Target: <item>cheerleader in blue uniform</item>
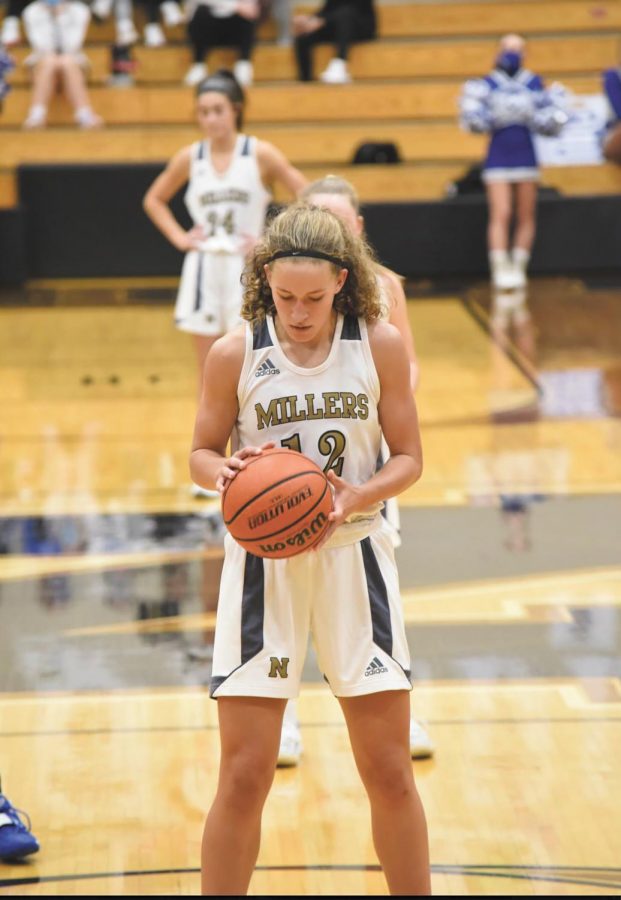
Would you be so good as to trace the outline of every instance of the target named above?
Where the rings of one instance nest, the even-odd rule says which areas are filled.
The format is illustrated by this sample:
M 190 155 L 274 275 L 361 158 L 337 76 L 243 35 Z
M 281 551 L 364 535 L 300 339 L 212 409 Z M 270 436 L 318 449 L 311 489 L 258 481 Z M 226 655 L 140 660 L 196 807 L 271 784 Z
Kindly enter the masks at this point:
M 603 139 L 602 149 L 605 158 L 611 162 L 621 164 L 621 68 L 612 68 L 603 72 L 603 87 L 610 109 L 610 113 Z
M 568 120 L 563 104 L 564 91 L 558 84 L 546 90 L 540 78 L 523 67 L 525 41 L 518 35 L 510 34 L 502 38 L 494 70 L 483 78 L 469 80 L 464 86 L 460 100 L 461 124 L 468 130 L 478 133 L 490 133 L 491 138 L 482 176 L 486 186 L 489 207 L 488 248 L 493 283 L 497 289 L 510 289 L 525 287 L 526 271 L 535 234 L 536 197 L 539 172 L 532 134 L 557 135 Z M 510 252 L 509 232 L 514 204 L 517 218 L 512 252 Z

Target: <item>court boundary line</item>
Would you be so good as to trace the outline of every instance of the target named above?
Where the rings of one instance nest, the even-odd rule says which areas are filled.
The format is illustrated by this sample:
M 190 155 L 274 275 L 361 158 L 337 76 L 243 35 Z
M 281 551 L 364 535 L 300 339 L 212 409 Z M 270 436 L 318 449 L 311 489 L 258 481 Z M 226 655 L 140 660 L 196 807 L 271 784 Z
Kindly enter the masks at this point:
M 448 864 L 431 864 L 431 874 L 440 874 L 534 881 L 542 881 L 590 886 L 615 890 L 621 889 L 621 869 L 612 867 L 562 866 L 548 865 Z M 43 884 L 112 878 L 120 878 L 183 874 L 199 874 L 201 869 L 194 867 L 180 867 L 182 868 L 134 870 L 106 872 L 78 873 L 62 875 L 21 877 L 0 879 L 0 889 L 36 884 Z M 315 864 L 311 865 L 258 865 L 254 870 L 258 872 L 304 872 L 317 871 L 382 872 L 381 866 L 377 864 Z M 586 877 L 571 877 L 571 872 L 580 873 L 601 873 L 605 878 L 619 876 L 619 881 L 612 883 Z
M 0 738 L 15 738 L 65 736 L 89 736 L 122 734 L 199 732 L 204 731 L 217 732 L 219 728 L 218 723 L 213 724 L 166 726 L 141 726 L 117 728 L 83 729 L 56 729 L 33 731 L 0 731 Z M 569 716 L 567 717 L 557 717 L 485 719 L 424 719 L 426 724 L 433 727 L 469 725 L 475 726 L 488 725 L 540 725 L 598 723 L 621 724 L 621 716 L 597 716 L 589 717 Z M 332 728 L 346 728 L 346 722 L 316 722 L 300 723 L 301 729 Z

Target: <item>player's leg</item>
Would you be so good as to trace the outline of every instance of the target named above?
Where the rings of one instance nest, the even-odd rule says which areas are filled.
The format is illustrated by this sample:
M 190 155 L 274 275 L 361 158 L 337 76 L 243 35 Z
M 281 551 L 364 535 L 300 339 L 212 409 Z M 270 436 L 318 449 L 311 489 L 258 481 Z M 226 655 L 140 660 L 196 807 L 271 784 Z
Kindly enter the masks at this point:
M 537 183 L 533 181 L 516 183 L 516 228 L 514 238 L 513 260 L 518 269 L 521 276 L 519 287 L 524 287 L 526 283 L 526 272 L 535 235 L 536 225 Z
M 358 697 L 339 698 L 347 725 L 356 764 L 370 801 L 374 845 L 391 893 L 405 895 L 428 895 L 431 889 L 427 829 L 424 811 L 415 785 L 410 758 L 409 739 L 410 705 L 408 691 L 380 692 Z
M 259 851 L 262 811 L 274 777 L 281 726 L 286 700 L 249 697 L 221 697 L 218 701 L 221 753 L 218 785 L 216 795 L 206 820 L 202 846 L 202 893 L 209 895 L 246 895 Z

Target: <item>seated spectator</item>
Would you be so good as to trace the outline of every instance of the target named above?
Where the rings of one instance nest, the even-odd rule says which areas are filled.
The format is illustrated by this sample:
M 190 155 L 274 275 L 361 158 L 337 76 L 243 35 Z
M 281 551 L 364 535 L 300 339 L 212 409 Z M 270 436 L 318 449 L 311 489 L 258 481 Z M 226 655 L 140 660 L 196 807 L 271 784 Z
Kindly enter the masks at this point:
M 132 0 L 94 0 L 91 6 L 92 13 L 97 21 L 103 21 L 109 17 L 110 13 L 114 10 L 115 24 L 115 46 L 126 47 L 138 41 L 138 34 L 135 26 L 133 4 Z
M 193 49 L 194 63 L 185 76 L 184 81 L 189 87 L 199 84 L 209 73 L 204 61 L 207 52 L 216 47 L 231 46 L 238 50 L 239 57 L 234 67 L 234 74 L 241 87 L 246 87 L 252 83 L 253 73 L 251 57 L 254 46 L 258 21 L 262 10 L 260 0 L 189 0 L 186 10 L 188 21 L 188 34 Z
M 26 0 L 8 0 L 6 15 L 3 21 L 0 33 L 0 44 L 9 47 L 17 45 L 21 42 L 20 22 L 20 18 L 26 5 Z
M 610 114 L 603 140 L 603 155 L 609 161 L 621 165 L 621 72 L 619 68 L 607 69 L 603 74 L 603 82 L 604 92 L 610 106 Z
M 376 19 L 373 0 L 326 0 L 322 8 L 310 15 L 296 15 L 293 19 L 293 28 L 299 76 L 300 81 L 311 81 L 313 76 L 312 72 L 311 51 L 313 46 L 320 43 L 333 43 L 337 54 L 330 62 L 320 78 L 324 83 L 341 84 L 348 83 L 351 79 L 347 66 L 349 48 L 352 43 L 370 40 L 376 37 Z
M 144 29 L 144 42 L 147 47 L 159 47 L 166 44 L 166 38 L 159 21 L 159 14 L 167 27 L 173 27 L 182 23 L 185 19 L 184 13 L 178 3 L 172 0 L 145 0 L 148 21 Z
M 33 86 L 31 106 L 23 127 L 30 129 L 46 126 L 49 102 L 57 86 L 64 90 L 73 109 L 75 121 L 82 128 L 88 129 L 102 126 L 102 120 L 92 109 L 89 101 L 84 70 L 87 59 L 81 51 L 90 19 L 89 7 L 78 0 L 35 0 L 24 9 L 23 20 L 26 34 L 33 51 L 26 62 L 33 67 Z

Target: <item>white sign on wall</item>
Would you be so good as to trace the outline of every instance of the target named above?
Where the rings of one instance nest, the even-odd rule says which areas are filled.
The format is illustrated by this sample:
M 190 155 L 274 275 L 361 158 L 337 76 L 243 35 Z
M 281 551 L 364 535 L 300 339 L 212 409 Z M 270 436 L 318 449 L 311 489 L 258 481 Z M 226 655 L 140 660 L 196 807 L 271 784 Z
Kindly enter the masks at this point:
M 601 149 L 601 137 L 610 114 L 607 100 L 602 94 L 590 95 L 569 94 L 566 110 L 570 115 L 570 120 L 557 137 L 535 136 L 535 145 L 539 163 L 544 166 L 583 165 L 598 165 L 604 162 Z

